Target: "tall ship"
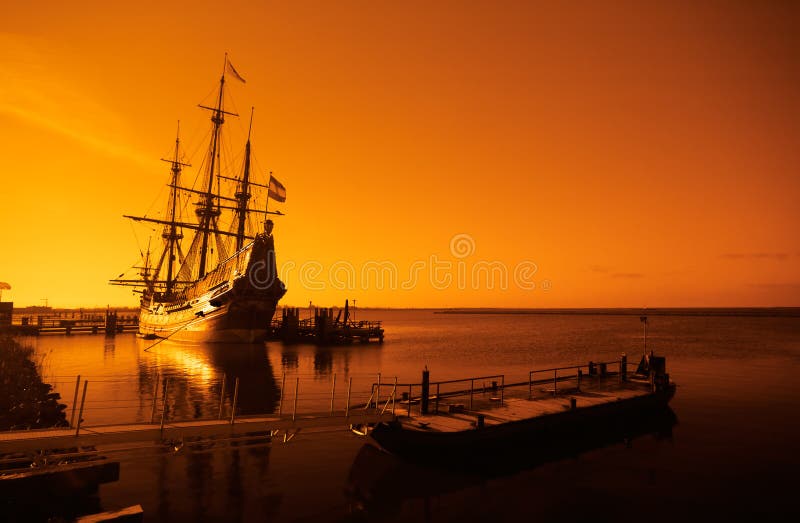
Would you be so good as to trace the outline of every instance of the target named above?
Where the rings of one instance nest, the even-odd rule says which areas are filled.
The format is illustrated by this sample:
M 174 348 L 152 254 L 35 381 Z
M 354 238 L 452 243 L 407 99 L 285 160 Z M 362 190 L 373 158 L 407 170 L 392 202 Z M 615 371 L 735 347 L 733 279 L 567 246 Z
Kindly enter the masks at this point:
M 133 286 L 141 294 L 139 334 L 149 338 L 166 338 L 179 341 L 253 343 L 265 340 L 278 302 L 287 290 L 278 277 L 271 215 L 283 215 L 280 211 L 269 211 L 269 201 L 285 202 L 287 189 L 270 173 L 267 180 L 259 181 L 253 169 L 250 138 L 253 120 L 252 109 L 241 166 L 230 167 L 222 164 L 228 159 L 223 154 L 223 126 L 227 117 L 237 117 L 236 113 L 225 110 L 226 75 L 245 82 L 226 57 L 214 104 L 198 106 L 211 114 L 210 142 L 197 173 L 195 187 L 185 186 L 181 178 L 184 169 L 192 166 L 182 158 L 179 133 L 176 138 L 174 153 L 170 159 L 161 159 L 170 165 L 168 200 L 165 213 L 159 216 L 124 216 L 134 221 L 154 224 L 160 232 L 162 246 L 153 252 L 148 247 L 134 277 L 123 274 L 109 282 L 116 285 Z

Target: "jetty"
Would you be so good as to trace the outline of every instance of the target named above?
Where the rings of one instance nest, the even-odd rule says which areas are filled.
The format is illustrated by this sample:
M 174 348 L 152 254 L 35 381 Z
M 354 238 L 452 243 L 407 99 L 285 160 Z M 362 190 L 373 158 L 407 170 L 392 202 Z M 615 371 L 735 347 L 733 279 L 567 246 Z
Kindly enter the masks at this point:
M 58 311 L 48 310 L 31 313 L 8 313 L 6 322 L 0 322 L 0 333 L 8 333 L 13 335 L 36 336 L 54 334 L 66 335 L 81 334 L 96 334 L 115 335 L 121 333 L 133 333 L 138 332 L 138 317 L 136 313 L 127 311 L 123 312 L 111 309 L 103 311 L 63 310 Z
M 333 308 L 314 308 L 312 317 L 300 319 L 300 308 L 283 308 L 281 319 L 272 321 L 270 332 L 270 339 L 291 343 L 305 342 L 323 345 L 335 345 L 350 344 L 356 342 L 367 343 L 375 341 L 382 343 L 384 339 L 384 330 L 380 321 L 356 321 L 350 317 L 349 303 L 347 301 L 344 309 L 340 309 L 335 317 Z

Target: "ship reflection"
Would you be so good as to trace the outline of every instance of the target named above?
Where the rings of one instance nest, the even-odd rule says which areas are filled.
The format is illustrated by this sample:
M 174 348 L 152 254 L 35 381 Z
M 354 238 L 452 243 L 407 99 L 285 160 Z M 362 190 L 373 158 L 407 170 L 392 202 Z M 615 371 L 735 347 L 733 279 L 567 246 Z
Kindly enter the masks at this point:
M 158 385 L 158 398 L 166 398 L 167 419 L 188 419 L 229 417 L 233 406 L 236 381 L 238 377 L 239 385 L 236 407 L 237 415 L 266 414 L 276 412 L 280 393 L 268 355 L 268 348 L 262 344 L 192 344 L 173 342 L 168 340 L 155 346 L 141 356 L 138 371 L 140 395 L 152 397 L 154 388 Z
M 491 460 L 483 460 L 476 456 L 465 456 L 463 462 L 436 466 L 406 461 L 387 453 L 371 443 L 365 444 L 360 450 L 351 466 L 346 491 L 346 497 L 353 513 L 379 519 L 396 517 L 402 512 L 404 503 L 413 500 L 422 500 L 426 507 L 431 498 L 482 485 L 489 479 L 508 476 L 549 463 L 567 459 L 592 450 L 596 450 L 622 443 L 630 446 L 634 439 L 649 435 L 659 439 L 672 439 L 672 429 L 677 423 L 677 418 L 670 408 L 642 416 L 629 418 L 624 425 L 618 425 L 565 441 L 549 442 L 545 445 L 508 449 L 501 453 L 492 454 Z
M 275 346 L 279 351 L 279 358 L 275 357 L 275 362 L 279 359 L 282 367 L 278 372 L 297 373 L 319 377 L 329 377 L 335 373 L 342 377 L 350 374 L 350 369 L 354 364 L 357 368 L 374 370 L 376 374 L 381 368 L 381 346 L 373 344 L 359 344 L 335 346 L 329 345 L 325 346 L 309 344 L 276 344 Z

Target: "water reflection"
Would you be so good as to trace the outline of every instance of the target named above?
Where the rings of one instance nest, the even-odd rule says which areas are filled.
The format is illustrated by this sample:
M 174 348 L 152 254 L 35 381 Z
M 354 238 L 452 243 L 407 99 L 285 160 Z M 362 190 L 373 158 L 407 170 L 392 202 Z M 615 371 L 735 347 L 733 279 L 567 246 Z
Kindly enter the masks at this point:
M 138 363 L 139 395 L 152 397 L 157 383 L 159 389 L 157 402 L 161 402 L 166 394 L 167 419 L 206 418 L 217 417 L 221 412 L 223 417 L 230 416 L 234 398 L 235 379 L 239 378 L 239 388 L 237 400 L 237 414 L 252 414 L 271 413 L 275 411 L 280 394 L 266 347 L 262 344 L 249 345 L 235 344 L 197 344 L 173 343 L 168 340 L 142 353 Z M 156 405 L 156 411 L 161 412 L 161 405 Z

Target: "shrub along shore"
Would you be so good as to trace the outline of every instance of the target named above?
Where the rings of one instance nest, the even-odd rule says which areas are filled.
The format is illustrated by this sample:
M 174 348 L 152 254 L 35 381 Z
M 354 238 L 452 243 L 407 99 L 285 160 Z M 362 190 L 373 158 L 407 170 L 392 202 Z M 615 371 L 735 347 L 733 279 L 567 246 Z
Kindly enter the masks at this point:
M 60 394 L 52 392 L 53 386 L 43 382 L 33 358 L 34 352 L 32 347 L 23 345 L 11 337 L 0 335 L 0 430 L 22 430 L 36 428 L 47 428 L 67 425 L 65 410 L 67 406 L 59 402 Z

